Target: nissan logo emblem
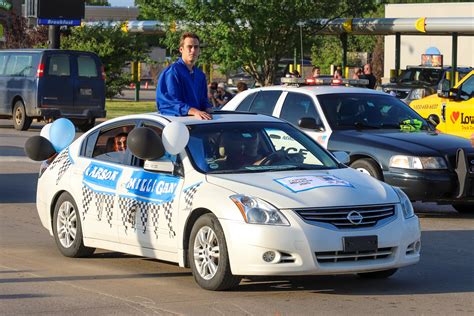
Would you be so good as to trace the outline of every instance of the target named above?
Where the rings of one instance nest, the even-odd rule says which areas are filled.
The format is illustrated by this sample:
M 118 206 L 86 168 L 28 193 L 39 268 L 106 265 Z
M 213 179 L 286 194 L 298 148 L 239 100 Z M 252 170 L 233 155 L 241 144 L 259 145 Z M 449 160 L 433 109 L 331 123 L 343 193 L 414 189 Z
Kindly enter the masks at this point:
M 363 219 L 363 217 L 359 212 L 355 211 L 351 211 L 347 216 L 348 221 L 354 225 L 358 225 L 362 223 Z
M 471 163 L 469 164 L 474 165 L 474 159 L 469 162 Z

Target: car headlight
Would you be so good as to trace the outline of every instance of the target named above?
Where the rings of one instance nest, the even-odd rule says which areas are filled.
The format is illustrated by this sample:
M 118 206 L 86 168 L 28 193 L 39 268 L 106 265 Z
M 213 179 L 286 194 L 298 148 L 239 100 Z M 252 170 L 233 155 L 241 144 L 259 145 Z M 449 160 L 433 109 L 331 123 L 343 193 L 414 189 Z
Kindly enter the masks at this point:
M 408 197 L 401 189 L 397 187 L 393 187 L 394 190 L 397 194 L 399 196 L 402 209 L 404 217 L 407 219 L 412 217 L 415 215 L 413 207 L 411 202 Z
M 395 155 L 390 158 L 389 166 L 394 168 L 415 169 L 447 169 L 447 165 L 445 161 L 442 157 L 422 157 L 399 155 Z
M 244 195 L 233 195 L 229 197 L 236 205 L 239 209 L 245 221 L 250 224 L 258 224 L 273 225 L 288 226 L 290 225 L 288 221 L 283 214 L 279 211 L 272 205 L 265 201 L 258 198 L 248 196 Z
M 416 99 L 421 99 L 425 97 L 427 95 L 426 90 L 427 89 L 421 88 L 416 88 L 418 89 L 414 89 L 411 94 L 411 99 L 415 100 Z

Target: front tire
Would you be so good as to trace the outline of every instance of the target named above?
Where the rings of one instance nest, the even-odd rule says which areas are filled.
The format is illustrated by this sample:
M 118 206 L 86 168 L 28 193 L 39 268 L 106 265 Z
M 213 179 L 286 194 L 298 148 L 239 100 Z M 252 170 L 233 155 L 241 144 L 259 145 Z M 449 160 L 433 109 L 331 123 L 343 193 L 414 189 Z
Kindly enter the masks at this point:
M 233 275 L 231 271 L 227 247 L 223 230 L 217 218 L 212 214 L 208 213 L 198 218 L 193 227 L 191 232 L 190 239 L 189 255 L 190 263 L 194 278 L 198 285 L 205 289 L 218 291 L 232 288 L 240 283 L 241 277 Z
M 399 270 L 396 268 L 392 269 L 385 270 L 372 272 L 363 273 L 359 273 L 357 274 L 360 278 L 367 279 L 383 279 L 388 278 L 397 272 Z
M 19 100 L 15 102 L 13 109 L 13 114 L 12 112 L 14 128 L 17 130 L 23 131 L 28 129 L 31 125 L 32 121 L 31 117 L 27 116 L 26 111 L 24 104 L 21 100 Z
M 382 172 L 380 168 L 376 162 L 372 159 L 366 158 L 362 158 L 364 159 L 359 159 L 350 164 L 350 167 L 357 170 L 361 172 L 369 175 L 381 181 L 383 181 L 383 177 Z
M 80 122 L 76 125 L 80 131 L 85 132 L 86 132 L 95 126 L 96 120 L 94 119 L 90 119 L 92 120 L 84 121 Z
M 53 234 L 58 248 L 63 255 L 67 257 L 86 257 L 92 255 L 96 248 L 85 247 L 83 243 L 82 227 L 81 225 L 79 212 L 75 201 L 69 193 L 63 193 L 59 198 L 55 206 L 53 218 Z

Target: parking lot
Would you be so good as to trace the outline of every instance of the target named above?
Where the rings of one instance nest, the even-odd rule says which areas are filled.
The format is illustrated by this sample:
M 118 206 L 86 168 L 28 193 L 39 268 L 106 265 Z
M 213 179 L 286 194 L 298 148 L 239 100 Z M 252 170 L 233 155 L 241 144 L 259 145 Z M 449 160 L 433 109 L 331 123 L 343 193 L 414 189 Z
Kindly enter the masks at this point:
M 64 257 L 58 252 L 53 239 L 41 225 L 35 208 L 37 175 L 39 164 L 28 160 L 23 154 L 23 145 L 28 137 L 38 134 L 42 126 L 34 123 L 28 132 L 19 132 L 12 129 L 11 121 L 0 120 L 0 307 L 3 314 L 83 314 L 87 313 L 104 314 L 158 314 L 229 315 L 352 314 L 397 314 L 470 315 L 474 313 L 474 268 L 471 261 L 474 256 L 474 216 L 457 214 L 450 206 L 416 203 L 414 207 L 421 220 L 422 236 L 422 258 L 419 264 L 402 269 L 389 280 L 364 280 L 351 276 L 317 276 L 311 277 L 245 278 L 239 287 L 229 292 L 211 292 L 200 289 L 195 283 L 189 269 L 182 269 L 176 265 L 156 260 L 100 250 L 88 259 L 72 259 Z

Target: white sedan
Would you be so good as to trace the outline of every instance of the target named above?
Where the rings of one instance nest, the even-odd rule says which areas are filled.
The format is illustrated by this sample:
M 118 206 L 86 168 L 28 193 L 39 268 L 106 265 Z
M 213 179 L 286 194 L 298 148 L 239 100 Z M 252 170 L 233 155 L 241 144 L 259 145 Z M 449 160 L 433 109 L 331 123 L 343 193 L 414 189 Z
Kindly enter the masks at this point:
M 290 124 L 273 117 L 251 114 L 214 114 L 214 120 L 201 121 L 188 117 L 169 117 L 156 114 L 144 114 L 116 118 L 97 126 L 77 139 L 41 170 L 37 191 L 37 207 L 42 224 L 54 237 L 61 254 L 71 257 L 89 256 L 99 248 L 176 262 L 182 267 L 191 267 L 196 282 L 203 288 L 210 290 L 223 290 L 237 285 L 243 276 L 357 274 L 362 277 L 377 278 L 389 277 L 400 267 L 417 263 L 420 258 L 420 226 L 408 197 L 400 190 L 347 167 L 309 137 Z

